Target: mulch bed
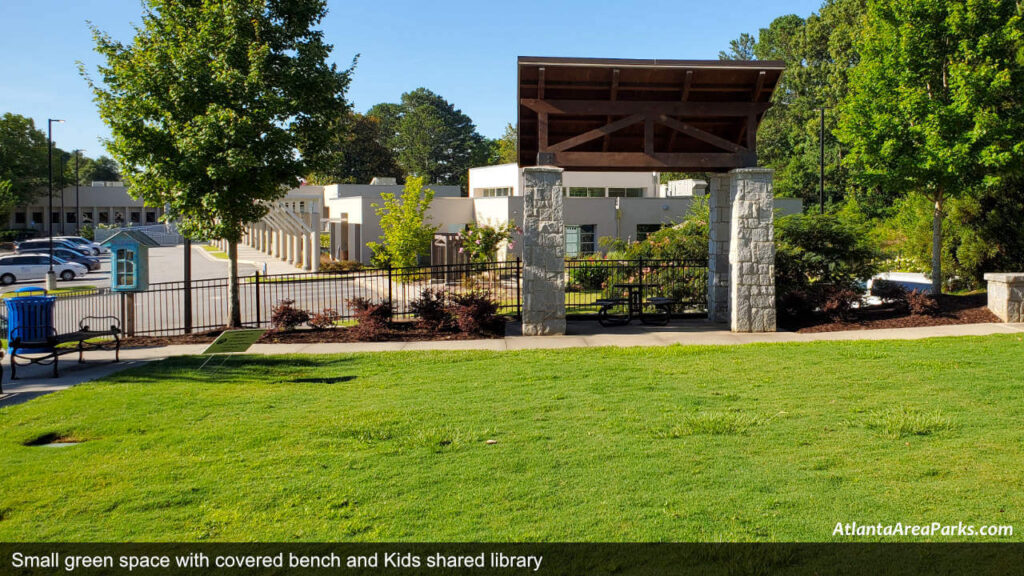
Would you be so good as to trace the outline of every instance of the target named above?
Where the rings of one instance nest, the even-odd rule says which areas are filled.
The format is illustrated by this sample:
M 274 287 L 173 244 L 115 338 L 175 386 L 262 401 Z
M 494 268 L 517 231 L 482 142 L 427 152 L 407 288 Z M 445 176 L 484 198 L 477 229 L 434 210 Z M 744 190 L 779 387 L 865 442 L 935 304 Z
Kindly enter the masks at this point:
M 481 334 L 472 334 L 451 330 L 434 331 L 421 328 L 416 322 L 394 322 L 387 330 L 371 340 L 357 338 L 353 331 L 348 328 L 337 328 L 322 330 L 305 329 L 289 331 L 267 331 L 257 343 L 283 343 L 364 342 L 368 341 L 379 342 L 440 341 L 504 338 L 505 334 L 505 321 L 500 319 Z
M 934 315 L 913 315 L 888 305 L 878 305 L 868 307 L 855 311 L 856 319 L 848 321 L 835 320 L 823 315 L 800 318 L 780 318 L 779 323 L 781 328 L 802 333 L 812 333 L 838 331 L 917 327 L 964 324 L 1002 322 L 986 308 L 987 298 L 986 294 L 972 294 L 963 296 L 944 295 L 939 298 L 939 312 Z
M 443 341 L 504 338 L 505 334 L 505 320 L 500 318 L 495 323 L 480 334 L 470 334 L 453 330 L 432 331 L 419 327 L 415 322 L 401 321 L 392 323 L 388 330 L 380 334 L 373 340 L 358 339 L 348 327 L 342 327 L 324 330 L 298 329 L 291 331 L 268 330 L 257 343 L 339 343 L 372 341 L 381 342 Z M 219 329 L 194 334 L 169 336 L 139 336 L 123 339 L 121 348 L 138 348 L 188 344 L 210 344 L 224 331 Z

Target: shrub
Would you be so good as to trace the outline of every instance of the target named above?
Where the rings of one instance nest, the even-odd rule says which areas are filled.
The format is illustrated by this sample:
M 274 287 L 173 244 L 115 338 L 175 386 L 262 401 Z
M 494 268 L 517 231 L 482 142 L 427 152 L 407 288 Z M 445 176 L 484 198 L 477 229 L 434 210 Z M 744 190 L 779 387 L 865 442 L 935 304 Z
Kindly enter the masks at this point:
M 578 286 L 580 290 L 600 290 L 604 287 L 612 273 L 612 268 L 611 263 L 589 257 L 584 259 L 578 260 L 572 263 L 569 269 L 569 280 L 570 284 Z
M 271 322 L 273 327 L 278 330 L 292 330 L 297 326 L 308 321 L 309 317 L 308 312 L 294 307 L 295 301 L 287 298 L 278 302 L 272 313 Z
M 452 312 L 449 307 L 449 297 L 446 291 L 439 289 L 424 289 L 420 297 L 410 302 L 409 307 L 413 314 L 417 316 L 421 325 L 430 330 L 437 330 L 452 327 Z
M 851 319 L 854 308 L 854 304 L 859 304 L 862 300 L 862 295 L 859 291 L 846 288 L 833 289 L 823 290 L 821 310 L 832 319 L 839 320 L 847 320 Z
M 906 294 L 906 300 L 909 311 L 913 315 L 927 315 L 929 316 L 936 315 L 940 312 L 940 308 L 936 299 L 928 293 L 915 290 Z
M 326 308 L 319 313 L 310 316 L 308 323 L 312 328 L 321 330 L 331 328 L 341 319 L 341 315 L 333 308 Z
M 361 271 L 365 266 L 360 262 L 348 260 L 330 260 L 325 262 L 321 261 L 320 271 L 328 273 L 339 273 Z
M 478 291 L 450 294 L 452 312 L 456 319 L 456 324 L 461 331 L 472 334 L 479 334 L 486 328 L 493 326 L 498 306 L 496 301 L 492 300 L 488 292 Z
M 886 302 L 894 302 L 905 301 L 907 292 L 905 288 L 899 284 L 889 280 L 877 279 L 872 282 L 870 291 L 871 295 L 876 297 Z
M 357 325 L 351 328 L 358 339 L 369 340 L 378 339 L 386 330 L 392 315 L 392 308 L 390 303 L 386 302 L 375 303 L 367 298 L 359 297 L 345 301 L 353 309 L 353 314 L 357 321 Z
M 775 265 L 776 297 L 780 313 L 792 316 L 799 316 L 823 309 L 830 299 L 837 300 L 831 304 L 841 307 L 839 296 L 848 291 L 861 293 L 861 281 L 872 277 L 877 271 L 876 259 L 877 253 L 865 234 L 855 226 L 843 223 L 833 216 L 809 214 L 784 217 L 777 220 L 775 229 L 776 251 Z

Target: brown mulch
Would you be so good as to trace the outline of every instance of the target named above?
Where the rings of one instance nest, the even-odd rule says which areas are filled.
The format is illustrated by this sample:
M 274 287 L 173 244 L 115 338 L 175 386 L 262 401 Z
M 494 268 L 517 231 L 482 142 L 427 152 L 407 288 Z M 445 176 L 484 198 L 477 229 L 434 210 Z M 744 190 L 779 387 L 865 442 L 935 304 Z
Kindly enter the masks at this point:
M 832 319 L 823 315 L 801 318 L 780 318 L 780 328 L 801 333 L 812 333 L 838 331 L 917 327 L 964 324 L 1002 322 L 986 308 L 987 298 L 986 294 L 973 294 L 962 296 L 944 295 L 939 298 L 940 309 L 936 315 L 912 315 L 905 311 L 898 310 L 889 305 L 880 305 L 868 307 L 855 311 L 856 319 L 848 321 Z
M 122 339 L 122 348 L 136 348 L 157 347 L 173 345 L 196 344 L 210 344 L 223 332 L 223 328 L 209 331 L 183 335 L 159 336 L 135 336 L 128 338 Z
M 393 322 L 388 330 L 380 334 L 375 339 L 369 340 L 357 338 L 353 331 L 348 328 L 336 328 L 324 330 L 302 329 L 287 331 L 268 330 L 257 343 L 312 343 L 339 342 L 343 343 L 372 341 L 377 342 L 443 341 L 504 338 L 505 334 L 505 320 L 499 320 L 481 334 L 470 334 L 453 330 L 443 330 L 439 331 L 424 329 L 414 322 Z

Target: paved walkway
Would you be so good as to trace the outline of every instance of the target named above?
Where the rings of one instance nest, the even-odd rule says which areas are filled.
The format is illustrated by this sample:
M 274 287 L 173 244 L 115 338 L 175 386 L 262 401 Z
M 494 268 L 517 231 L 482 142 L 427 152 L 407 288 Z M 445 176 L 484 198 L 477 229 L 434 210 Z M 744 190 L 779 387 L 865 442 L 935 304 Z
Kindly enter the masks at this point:
M 731 333 L 720 325 L 698 320 L 679 322 L 663 327 L 635 325 L 615 328 L 604 328 L 591 321 L 569 323 L 569 334 L 562 336 L 533 337 L 519 335 L 519 324 L 510 324 L 507 338 L 484 340 L 358 343 L 278 344 L 256 344 L 249 349 L 248 354 L 325 354 L 367 352 L 444 350 L 489 350 L 494 351 L 612 346 L 619 347 L 681 345 L 735 345 L 739 344 L 854 340 L 908 340 L 937 337 L 1024 333 L 1024 324 L 1008 324 L 994 323 L 801 334 L 790 332 L 762 333 Z M 9 367 L 4 366 L 4 391 L 9 393 L 0 399 L 0 406 L 24 401 L 37 396 L 110 375 L 118 371 L 150 361 L 176 356 L 198 354 L 205 350 L 206 345 L 178 345 L 163 347 L 127 349 L 121 351 L 122 363 L 115 364 L 102 362 L 113 358 L 113 352 L 94 352 L 86 356 L 89 361 L 85 364 L 77 364 L 75 355 L 68 355 L 61 363 L 61 378 L 50 378 L 50 367 L 33 366 L 19 369 L 19 380 L 8 381 Z
M 262 274 L 286 274 L 307 272 L 284 261 L 240 243 L 238 246 L 239 274 L 245 276 L 252 275 L 253 271 L 258 271 Z M 219 277 L 227 277 L 228 260 L 215 257 L 198 245 L 193 245 L 193 262 L 198 258 L 220 264 L 221 273 Z

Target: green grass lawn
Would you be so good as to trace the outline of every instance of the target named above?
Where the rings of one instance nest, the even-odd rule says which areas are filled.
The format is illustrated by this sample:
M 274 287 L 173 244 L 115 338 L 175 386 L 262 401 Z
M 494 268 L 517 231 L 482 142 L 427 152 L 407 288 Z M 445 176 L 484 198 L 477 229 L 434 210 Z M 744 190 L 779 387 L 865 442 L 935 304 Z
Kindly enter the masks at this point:
M 225 260 L 229 259 L 229 255 L 225 252 L 220 249 L 216 246 L 207 244 L 203 244 L 199 247 L 215 258 Z
M 231 357 L 199 369 L 204 357 L 166 361 L 0 410 L 0 540 L 201 540 L 608 541 L 831 540 L 836 522 L 1011 524 L 1024 535 L 1024 376 L 1020 368 L 1024 343 L 1013 335 L 916 341 L 490 352 L 420 352 L 331 356 Z M 49 433 L 85 441 L 68 448 L 29 447 L 22 444 Z

